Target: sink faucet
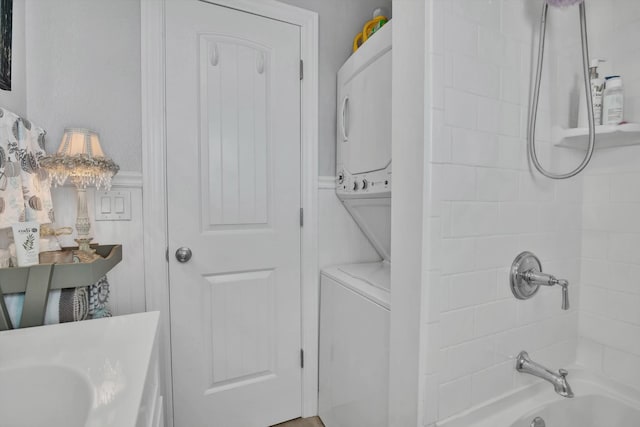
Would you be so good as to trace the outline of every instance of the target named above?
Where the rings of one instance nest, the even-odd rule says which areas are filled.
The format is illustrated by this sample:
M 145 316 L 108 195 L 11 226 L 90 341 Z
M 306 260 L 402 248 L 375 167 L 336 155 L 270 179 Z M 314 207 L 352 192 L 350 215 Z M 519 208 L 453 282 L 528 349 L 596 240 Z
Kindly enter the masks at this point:
M 568 371 L 561 369 L 556 373 L 531 360 L 527 352 L 522 350 L 517 357 L 516 362 L 516 370 L 519 372 L 530 374 L 543 379 L 551 383 L 558 394 L 564 397 L 570 398 L 574 397 L 572 390 L 566 379 Z

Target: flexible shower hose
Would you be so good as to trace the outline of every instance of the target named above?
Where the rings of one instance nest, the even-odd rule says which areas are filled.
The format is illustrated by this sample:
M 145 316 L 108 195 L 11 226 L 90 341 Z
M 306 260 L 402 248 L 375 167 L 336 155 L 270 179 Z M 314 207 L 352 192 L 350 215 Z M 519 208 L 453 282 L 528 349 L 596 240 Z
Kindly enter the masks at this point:
M 537 170 L 543 175 L 552 179 L 565 179 L 570 178 L 578 174 L 587 166 L 591 159 L 595 146 L 595 126 L 593 114 L 593 104 L 591 94 L 591 87 L 589 77 L 589 58 L 586 23 L 586 15 L 584 2 L 579 3 L 583 64 L 583 68 L 588 116 L 589 132 L 589 146 L 585 157 L 580 165 L 572 171 L 564 174 L 559 174 L 548 172 L 540 163 L 537 156 L 535 144 L 535 134 L 542 68 L 543 62 L 547 15 L 549 6 L 546 0 L 544 2 L 541 22 L 537 69 L 531 106 L 528 119 L 528 134 L 527 141 L 528 151 L 532 162 Z

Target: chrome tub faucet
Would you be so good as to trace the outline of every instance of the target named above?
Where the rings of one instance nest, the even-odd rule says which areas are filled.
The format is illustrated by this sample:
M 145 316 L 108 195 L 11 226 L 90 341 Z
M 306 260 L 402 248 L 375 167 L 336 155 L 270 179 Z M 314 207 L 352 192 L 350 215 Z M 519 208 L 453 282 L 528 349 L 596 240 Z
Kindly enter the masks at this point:
M 553 385 L 556 392 L 563 397 L 570 398 L 575 397 L 570 386 L 566 379 L 568 375 L 568 371 L 561 369 L 556 373 L 531 360 L 526 350 L 519 353 L 516 359 L 516 371 L 529 374 L 543 379 L 549 382 Z

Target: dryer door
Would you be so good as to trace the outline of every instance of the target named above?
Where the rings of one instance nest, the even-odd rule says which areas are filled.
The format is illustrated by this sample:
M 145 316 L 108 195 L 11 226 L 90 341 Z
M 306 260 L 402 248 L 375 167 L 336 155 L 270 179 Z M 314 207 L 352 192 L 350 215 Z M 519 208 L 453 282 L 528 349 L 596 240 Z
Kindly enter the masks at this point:
M 360 68 L 350 75 L 346 75 L 350 70 L 341 70 L 339 77 L 337 123 L 337 131 L 338 151 L 341 151 L 343 167 L 351 174 L 358 174 L 385 169 L 391 160 L 391 49 L 382 55 L 372 58 L 368 65 Z

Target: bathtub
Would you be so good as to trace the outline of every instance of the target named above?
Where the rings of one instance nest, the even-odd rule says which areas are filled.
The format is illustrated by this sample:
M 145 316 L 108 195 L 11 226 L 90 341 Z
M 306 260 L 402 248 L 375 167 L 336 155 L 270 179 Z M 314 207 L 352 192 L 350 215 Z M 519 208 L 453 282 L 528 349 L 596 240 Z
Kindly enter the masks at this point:
M 518 390 L 482 405 L 469 409 L 463 413 L 437 423 L 437 427 L 531 427 L 536 416 L 542 418 L 547 427 L 640 427 L 640 391 L 622 385 L 579 369 L 574 368 L 569 370 L 569 382 L 575 395 L 572 399 L 564 398 L 556 394 L 550 384 L 542 382 Z

